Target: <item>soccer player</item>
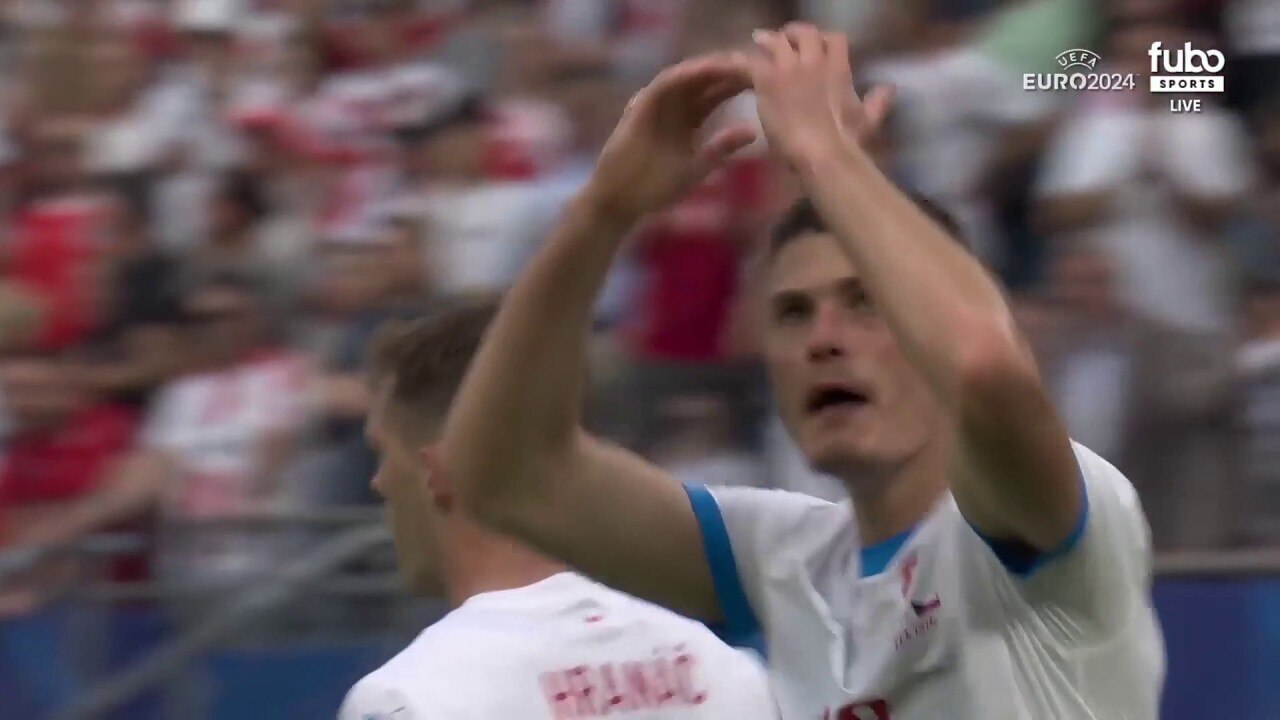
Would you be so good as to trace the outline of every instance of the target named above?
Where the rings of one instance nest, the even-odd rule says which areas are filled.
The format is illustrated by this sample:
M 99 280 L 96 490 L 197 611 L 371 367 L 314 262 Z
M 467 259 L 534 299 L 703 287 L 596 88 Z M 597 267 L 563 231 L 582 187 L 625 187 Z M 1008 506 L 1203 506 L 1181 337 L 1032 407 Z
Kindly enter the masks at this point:
M 424 479 L 421 449 L 434 441 L 448 403 L 497 306 L 491 303 L 465 307 L 384 333 L 375 347 L 373 381 L 374 401 L 367 422 L 367 439 L 381 457 L 373 485 L 385 498 L 402 574 L 415 591 L 447 597 L 454 610 L 422 633 L 409 647 L 352 688 L 340 712 L 340 720 L 506 718 L 577 720 L 612 714 L 674 720 L 737 718 L 759 720 L 776 717 L 776 705 L 769 693 L 765 673 L 757 660 L 722 643 L 704 625 L 610 589 L 568 571 L 565 566 L 472 521 L 454 501 L 448 474 L 438 472 Z
M 745 634 L 761 625 L 775 692 L 787 720 L 870 719 L 1155 718 L 1163 670 L 1161 638 L 1149 600 L 1150 557 L 1145 522 L 1131 484 L 1108 462 L 1067 438 L 999 287 L 957 240 L 882 174 L 864 149 L 887 114 L 889 94 L 873 91 L 861 102 L 854 93 L 845 38 L 798 24 L 777 32 L 758 32 L 751 52 L 694 59 L 665 70 L 634 98 L 600 157 L 594 175 L 557 230 L 510 291 L 451 408 L 435 462 L 459 481 L 458 498 L 480 518 L 624 590 Z M 835 504 L 781 491 L 676 486 L 656 467 L 582 432 L 578 420 L 585 340 L 594 296 L 621 241 L 633 226 L 751 138 L 747 129 L 729 129 L 699 145 L 699 127 L 717 103 L 752 86 L 768 145 L 795 171 L 807 197 L 780 226 L 760 271 L 763 353 L 785 424 L 813 466 L 844 481 L 852 502 Z

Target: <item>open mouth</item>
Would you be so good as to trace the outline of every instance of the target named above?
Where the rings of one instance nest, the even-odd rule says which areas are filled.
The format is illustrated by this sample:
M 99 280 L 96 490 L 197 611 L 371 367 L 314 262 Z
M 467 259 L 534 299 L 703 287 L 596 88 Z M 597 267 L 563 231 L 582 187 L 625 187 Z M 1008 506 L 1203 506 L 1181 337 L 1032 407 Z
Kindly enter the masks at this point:
M 845 386 L 825 385 L 814 389 L 809 396 L 806 407 L 807 411 L 811 414 L 817 414 L 833 408 L 859 408 L 868 404 L 869 400 L 866 394 Z

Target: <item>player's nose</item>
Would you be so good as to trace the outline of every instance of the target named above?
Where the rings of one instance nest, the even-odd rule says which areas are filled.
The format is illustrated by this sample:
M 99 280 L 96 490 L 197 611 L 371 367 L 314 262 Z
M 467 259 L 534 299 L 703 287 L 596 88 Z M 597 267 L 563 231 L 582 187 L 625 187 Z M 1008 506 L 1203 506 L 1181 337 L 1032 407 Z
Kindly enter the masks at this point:
M 806 339 L 806 355 L 811 362 L 820 362 L 845 356 L 847 352 L 847 343 L 845 322 L 840 309 L 836 303 L 824 300 L 817 305 Z

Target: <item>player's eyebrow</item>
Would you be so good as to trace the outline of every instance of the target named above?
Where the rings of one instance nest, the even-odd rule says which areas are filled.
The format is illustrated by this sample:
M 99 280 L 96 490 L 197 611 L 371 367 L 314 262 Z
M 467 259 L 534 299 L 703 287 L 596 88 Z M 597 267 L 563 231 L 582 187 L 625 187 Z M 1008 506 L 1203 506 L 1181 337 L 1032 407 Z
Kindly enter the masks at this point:
M 865 284 L 859 275 L 850 274 L 819 284 L 807 286 L 779 288 L 771 294 L 770 299 L 772 303 L 804 300 L 823 295 L 833 293 L 865 292 Z

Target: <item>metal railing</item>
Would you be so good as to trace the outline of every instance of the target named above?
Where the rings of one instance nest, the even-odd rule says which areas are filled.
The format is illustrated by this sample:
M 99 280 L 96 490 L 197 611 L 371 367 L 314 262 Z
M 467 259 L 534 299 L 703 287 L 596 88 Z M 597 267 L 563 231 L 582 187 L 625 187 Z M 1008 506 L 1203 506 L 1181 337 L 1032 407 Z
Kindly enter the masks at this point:
M 316 583 L 335 573 L 340 567 L 390 545 L 390 534 L 382 525 L 367 525 L 345 531 L 323 542 L 307 555 L 281 567 L 268 584 L 248 588 L 228 603 L 210 613 L 184 633 L 162 644 L 141 661 L 88 689 L 65 710 L 54 716 L 56 720 L 89 720 L 100 716 L 133 700 L 181 673 L 193 662 L 249 624 L 271 611 L 287 606 Z M 392 578 L 377 577 L 359 581 L 348 581 L 341 592 L 362 594 L 371 593 L 388 594 L 397 588 Z M 113 600 L 137 598 L 126 594 L 101 596 Z M 161 591 L 144 594 L 154 598 L 165 596 Z
M 1193 576 L 1216 577 L 1267 576 L 1271 575 L 1280 576 L 1280 547 L 1261 547 L 1229 550 L 1185 550 L 1164 552 L 1157 554 L 1154 565 L 1157 577 L 1180 577 Z

